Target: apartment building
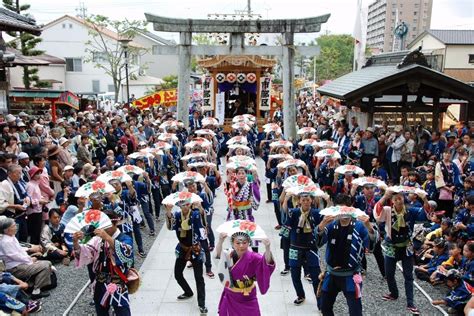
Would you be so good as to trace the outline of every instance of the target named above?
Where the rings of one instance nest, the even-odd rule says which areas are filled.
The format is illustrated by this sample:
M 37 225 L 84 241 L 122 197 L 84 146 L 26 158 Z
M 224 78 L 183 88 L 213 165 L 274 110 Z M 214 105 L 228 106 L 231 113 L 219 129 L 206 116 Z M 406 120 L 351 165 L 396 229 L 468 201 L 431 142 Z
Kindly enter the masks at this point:
M 385 52 L 397 51 L 406 49 L 408 44 L 419 35 L 430 28 L 433 0 L 376 0 L 369 5 L 368 11 L 367 34 L 367 45 L 374 54 Z M 403 42 L 399 41 L 394 33 L 396 26 L 404 21 L 407 26 L 407 33 Z

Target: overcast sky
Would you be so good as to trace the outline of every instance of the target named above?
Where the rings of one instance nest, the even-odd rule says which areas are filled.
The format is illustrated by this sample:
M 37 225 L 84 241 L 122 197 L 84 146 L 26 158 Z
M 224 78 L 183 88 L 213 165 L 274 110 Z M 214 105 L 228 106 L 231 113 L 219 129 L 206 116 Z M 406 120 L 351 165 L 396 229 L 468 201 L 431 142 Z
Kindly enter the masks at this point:
M 75 15 L 81 1 L 87 9 L 88 14 L 99 14 L 108 16 L 114 19 L 144 19 L 144 12 L 168 17 L 187 18 L 207 18 L 207 14 L 214 13 L 226 13 L 231 14 L 238 10 L 244 10 L 247 5 L 247 0 L 119 0 L 20 0 L 20 3 L 31 3 L 31 12 L 39 24 L 44 24 L 65 14 Z M 263 18 L 301 18 L 321 15 L 330 13 L 331 17 L 327 23 L 323 25 L 322 32 L 328 31 L 334 34 L 353 33 L 357 0 L 252 0 L 252 12 L 261 14 Z M 434 0 L 431 25 L 431 29 L 474 29 L 474 0 Z M 362 0 L 365 6 L 374 0 Z

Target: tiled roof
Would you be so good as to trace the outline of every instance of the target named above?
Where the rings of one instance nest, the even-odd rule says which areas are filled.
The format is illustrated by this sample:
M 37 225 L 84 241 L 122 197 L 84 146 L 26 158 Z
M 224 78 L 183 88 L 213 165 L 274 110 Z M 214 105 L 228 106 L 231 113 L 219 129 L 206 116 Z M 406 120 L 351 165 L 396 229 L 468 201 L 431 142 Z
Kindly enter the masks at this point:
M 36 21 L 34 19 L 23 16 L 17 13 L 10 10 L 4 8 L 0 8 L 0 30 L 7 31 L 24 31 L 36 35 L 41 35 L 41 28 L 36 25 Z
M 6 52 L 15 54 L 15 59 L 12 64 L 21 66 L 26 65 L 37 65 L 39 66 L 44 65 L 46 66 L 52 64 L 58 65 L 65 64 L 65 60 L 51 55 L 46 54 L 42 54 L 37 56 L 28 56 L 22 55 L 21 51 L 7 46 Z
M 150 38 L 164 45 L 176 45 L 176 42 L 172 40 L 168 40 L 151 32 L 146 31 L 144 32 L 139 32 L 145 36 Z
M 466 45 L 474 45 L 474 30 L 428 30 L 427 32 L 445 44 Z

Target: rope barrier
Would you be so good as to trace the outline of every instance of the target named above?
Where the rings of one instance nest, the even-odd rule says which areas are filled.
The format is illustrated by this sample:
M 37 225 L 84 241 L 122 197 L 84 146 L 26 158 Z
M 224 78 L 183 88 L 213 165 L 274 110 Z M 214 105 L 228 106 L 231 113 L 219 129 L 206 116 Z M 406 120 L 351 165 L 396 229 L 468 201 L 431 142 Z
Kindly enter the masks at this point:
M 67 316 L 75 305 L 83 293 L 91 283 L 91 282 L 89 279 L 88 281 L 81 289 L 69 306 L 64 312 L 62 315 L 65 316 Z

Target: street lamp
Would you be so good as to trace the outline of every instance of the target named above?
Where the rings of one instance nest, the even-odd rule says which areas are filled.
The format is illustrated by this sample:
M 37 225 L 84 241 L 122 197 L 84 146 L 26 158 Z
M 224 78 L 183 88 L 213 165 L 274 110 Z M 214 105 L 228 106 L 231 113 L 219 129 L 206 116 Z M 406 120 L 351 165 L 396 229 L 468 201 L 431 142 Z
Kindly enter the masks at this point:
M 117 40 L 121 43 L 121 44 L 124 51 L 125 65 L 126 86 L 127 105 L 129 105 L 130 98 L 129 93 L 129 71 L 128 67 L 129 61 L 129 51 L 128 53 L 129 45 L 128 45 L 132 40 L 130 39 L 125 38 Z

